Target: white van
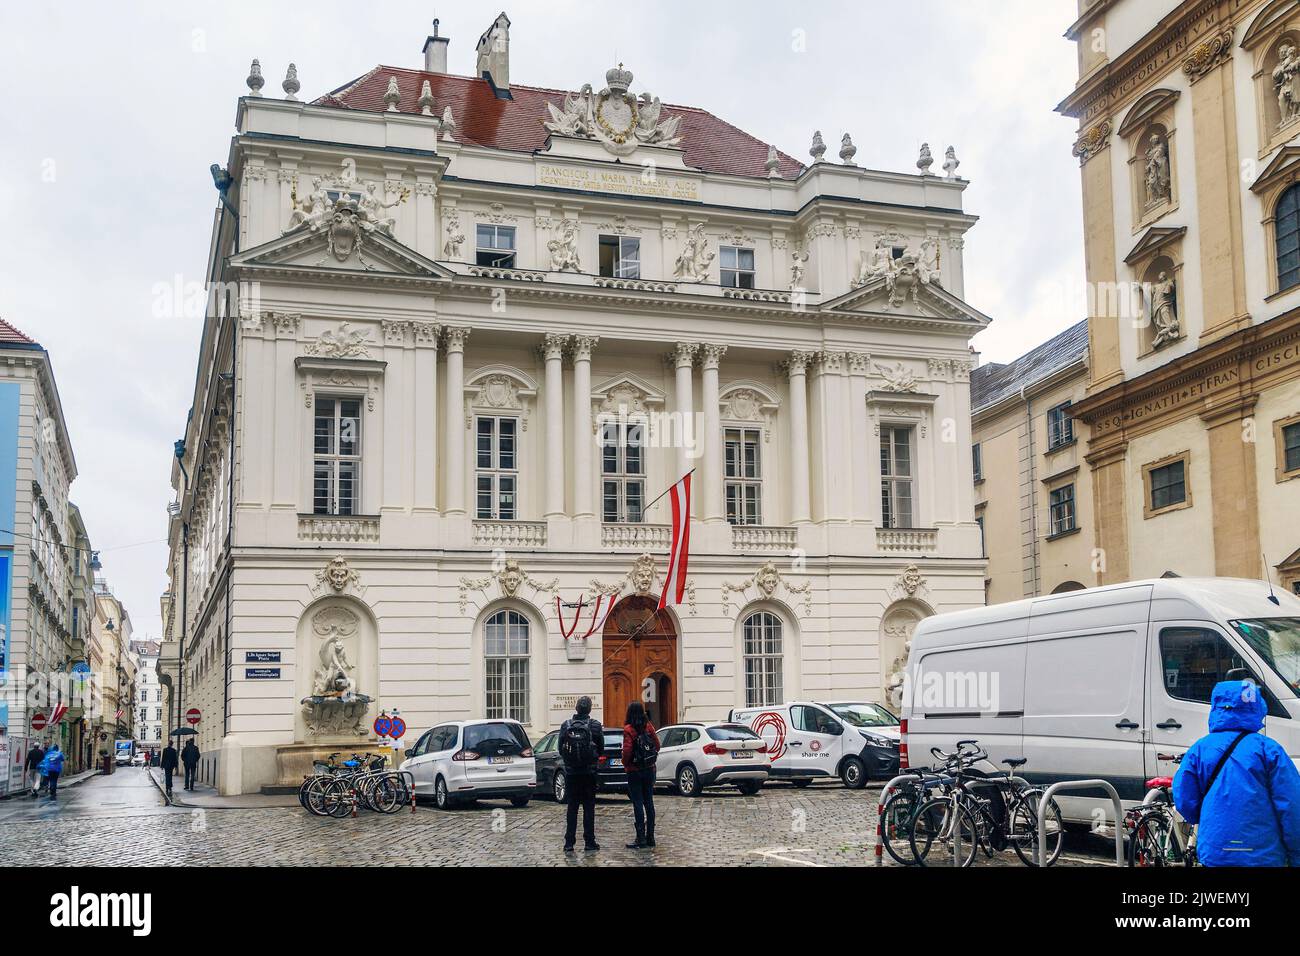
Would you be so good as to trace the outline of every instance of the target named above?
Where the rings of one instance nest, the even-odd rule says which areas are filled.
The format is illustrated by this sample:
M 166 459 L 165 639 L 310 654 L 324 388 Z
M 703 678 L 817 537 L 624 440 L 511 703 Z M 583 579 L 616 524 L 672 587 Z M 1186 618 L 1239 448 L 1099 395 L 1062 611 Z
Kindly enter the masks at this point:
M 898 741 L 867 727 L 860 727 L 836 715 L 829 705 L 806 700 L 765 707 L 734 709 L 728 713 L 728 721 L 746 724 L 765 741 L 771 762 L 770 779 L 788 780 L 797 786 L 807 786 L 816 778 L 830 779 L 838 776 L 846 787 L 857 790 L 871 778 L 888 779 L 896 774 L 899 761 Z
M 1268 710 L 1264 730 L 1296 758 L 1300 752 L 1300 598 L 1258 580 L 1170 578 L 1088 589 L 930 617 L 917 624 L 909 655 L 902 716 L 903 759 L 911 766 L 929 766 L 931 746 L 950 751 L 959 739 L 977 739 L 996 763 L 1011 757 L 1027 758 L 1019 773 L 1033 783 L 1100 777 L 1110 781 L 1125 801 L 1140 801 L 1146 779 L 1174 774 L 1177 765 L 1165 757 L 1179 754 L 1206 733 L 1211 690 L 1233 668 L 1248 668 L 1262 687 Z M 1101 791 L 1059 800 L 1066 819 L 1088 823 L 1093 808 L 1110 805 Z

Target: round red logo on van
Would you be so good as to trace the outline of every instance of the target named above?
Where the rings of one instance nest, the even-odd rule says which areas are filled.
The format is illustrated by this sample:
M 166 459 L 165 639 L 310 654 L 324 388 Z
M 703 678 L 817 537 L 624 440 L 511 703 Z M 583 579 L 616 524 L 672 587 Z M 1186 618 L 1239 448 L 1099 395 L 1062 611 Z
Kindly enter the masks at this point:
M 752 724 L 752 731 L 765 740 L 767 753 L 772 761 L 778 759 L 786 752 L 786 724 L 781 714 L 774 712 L 763 712 L 756 717 Z M 771 730 L 770 735 L 764 732 Z

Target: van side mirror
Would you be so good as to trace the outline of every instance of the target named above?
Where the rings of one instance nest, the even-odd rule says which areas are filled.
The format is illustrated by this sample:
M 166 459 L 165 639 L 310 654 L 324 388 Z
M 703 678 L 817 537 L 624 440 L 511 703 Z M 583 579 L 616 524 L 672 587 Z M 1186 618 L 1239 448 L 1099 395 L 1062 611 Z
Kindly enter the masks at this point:
M 415 748 L 406 748 L 403 752 L 405 757 L 409 758 L 414 756 L 415 754 L 414 752 Z

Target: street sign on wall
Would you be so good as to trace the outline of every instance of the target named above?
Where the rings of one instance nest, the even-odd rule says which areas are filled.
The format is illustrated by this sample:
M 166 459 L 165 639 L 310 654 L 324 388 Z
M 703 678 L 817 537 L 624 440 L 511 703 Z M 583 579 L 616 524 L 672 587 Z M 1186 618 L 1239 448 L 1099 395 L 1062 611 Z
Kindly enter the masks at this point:
M 199 724 L 201 717 L 201 711 L 197 708 L 191 708 L 186 711 L 185 718 L 186 722 L 193 726 Z
M 42 712 L 37 712 L 31 716 L 31 727 L 33 731 L 39 732 L 46 728 L 48 721 L 46 715 Z

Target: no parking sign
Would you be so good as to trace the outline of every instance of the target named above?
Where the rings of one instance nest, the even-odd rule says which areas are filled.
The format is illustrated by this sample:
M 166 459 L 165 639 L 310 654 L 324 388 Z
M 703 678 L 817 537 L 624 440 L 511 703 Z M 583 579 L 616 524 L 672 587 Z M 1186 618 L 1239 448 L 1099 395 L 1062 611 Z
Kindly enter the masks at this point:
M 381 738 L 387 738 L 400 739 L 406 732 L 407 726 L 404 720 L 396 714 L 392 715 L 382 712 L 374 721 L 373 728 L 376 735 Z

